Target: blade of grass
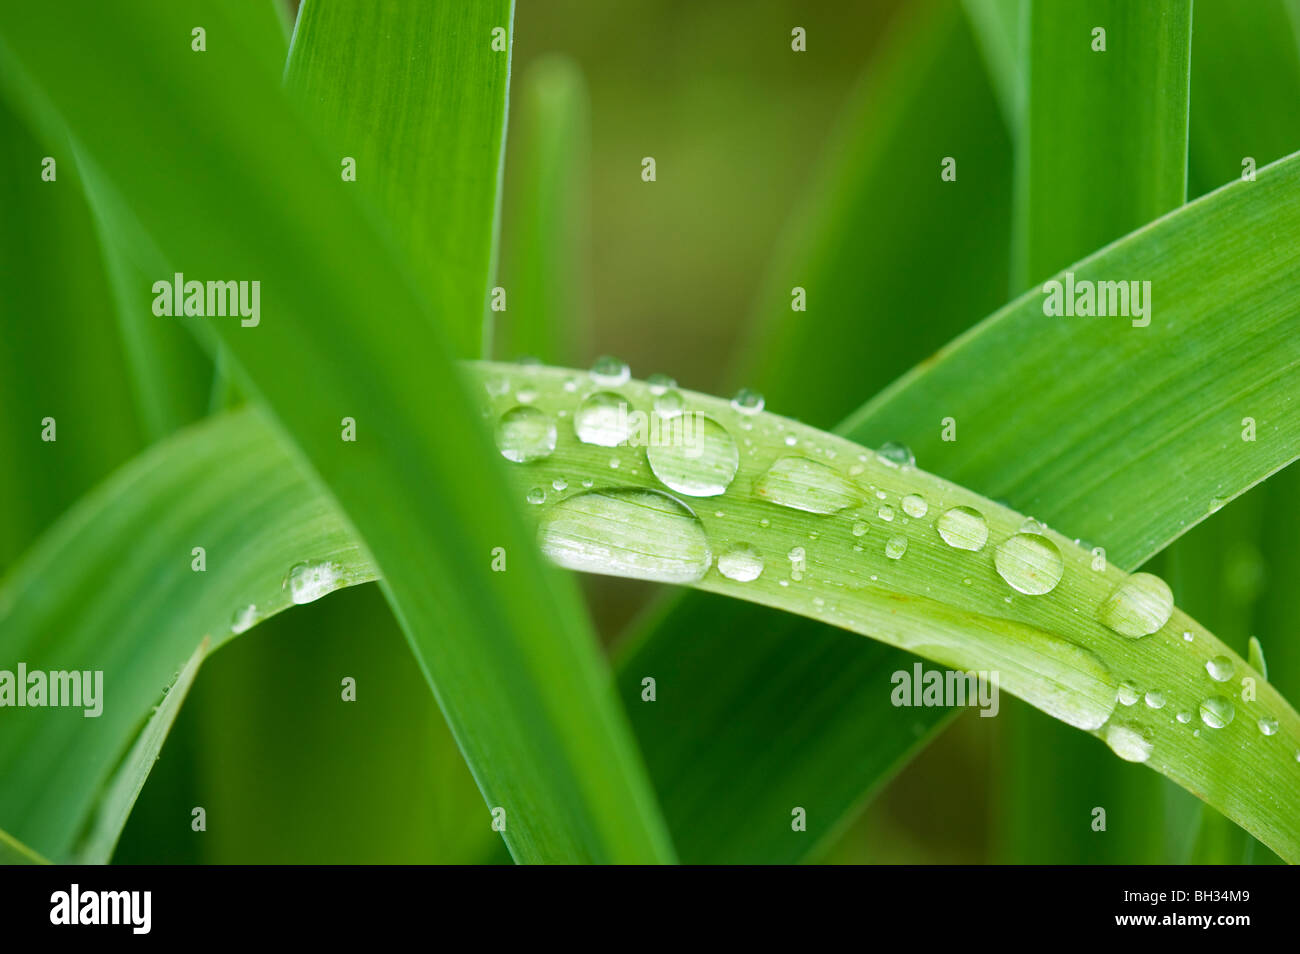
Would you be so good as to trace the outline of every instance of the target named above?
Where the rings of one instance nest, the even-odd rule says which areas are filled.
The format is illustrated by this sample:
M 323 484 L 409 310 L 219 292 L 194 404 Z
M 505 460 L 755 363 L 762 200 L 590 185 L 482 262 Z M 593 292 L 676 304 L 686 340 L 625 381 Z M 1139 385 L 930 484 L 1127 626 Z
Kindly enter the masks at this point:
M 507 167 L 506 188 L 510 240 L 503 260 L 508 308 L 497 318 L 503 344 L 497 351 L 503 357 L 529 355 L 549 364 L 577 362 L 581 344 L 589 328 L 589 198 L 590 110 L 585 83 L 577 63 L 566 57 L 553 54 L 534 63 L 522 80 L 515 110 L 516 126 Z
M 1136 4 L 1115 0 L 1092 0 L 1064 5 L 1042 0 L 1027 0 L 1023 74 L 1026 84 L 1024 129 L 1018 139 L 1016 185 L 1018 250 L 1014 258 L 1013 285 L 1017 291 L 1180 205 L 1185 200 L 1191 15 L 1191 0 L 1173 0 Z
M 1024 18 L 1027 8 L 1026 0 L 963 0 L 963 8 L 978 44 L 990 79 L 996 91 L 1006 127 L 1014 135 L 1018 133 L 1023 118 L 1023 70 L 1022 53 Z
M 503 158 L 514 0 L 487 0 L 469 4 L 444 1 L 424 3 L 370 2 L 338 3 L 304 0 L 297 20 L 286 75 L 287 86 L 315 110 L 340 154 L 332 161 L 341 180 L 344 156 L 356 161 L 356 184 L 382 211 L 426 298 L 433 303 L 456 355 L 474 358 L 489 353 L 490 327 L 487 293 L 492 274 Z
M 15 865 L 48 864 L 49 862 L 2 830 L 0 830 L 0 865 Z
M 76 853 L 76 862 L 82 864 L 108 864 L 123 828 L 154 764 L 158 759 L 164 742 L 191 687 L 208 648 L 209 638 L 205 636 L 167 689 L 164 698 L 156 707 L 126 758 L 115 773 L 103 796 L 99 798 L 96 818 Z
M 0 22 L 0 50 L 6 89 L 43 129 L 68 128 L 163 252 L 195 274 L 257 278 L 268 289 L 267 310 L 256 330 L 218 321 L 206 325 L 229 349 L 241 382 L 273 411 L 277 429 L 329 487 L 384 569 L 384 589 L 490 805 L 507 809 L 506 840 L 517 860 L 665 860 L 672 855 L 572 584 L 538 564 L 518 513 L 499 504 L 505 486 L 430 309 L 380 229 L 338 178 L 338 167 L 281 90 L 268 82 L 241 48 L 226 51 L 220 76 L 198 69 L 188 43 L 189 17 L 161 2 L 110 10 L 92 6 L 71 23 L 42 7 L 23 8 Z M 509 583 L 488 568 L 494 546 L 510 554 Z M 359 442 L 340 441 L 342 418 L 358 422 Z M 489 48 L 491 37 L 467 36 L 464 43 Z M 474 120 L 490 127 L 496 119 L 487 109 Z M 66 847 L 56 826 L 46 837 Z M 156 158 L 146 169 L 137 160 L 142 153 Z M 384 316 L 359 328 L 363 315 Z

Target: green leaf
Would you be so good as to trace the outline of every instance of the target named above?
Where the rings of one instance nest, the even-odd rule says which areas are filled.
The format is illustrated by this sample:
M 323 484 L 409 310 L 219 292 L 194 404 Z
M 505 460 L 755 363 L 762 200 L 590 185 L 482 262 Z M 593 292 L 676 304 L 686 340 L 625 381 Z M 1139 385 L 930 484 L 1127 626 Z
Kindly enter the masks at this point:
M 316 110 L 321 126 L 329 131 L 336 179 L 343 181 L 345 159 L 355 160 L 355 183 L 379 208 L 424 295 L 445 318 L 443 326 L 457 355 L 474 358 L 489 353 L 488 288 L 492 273 L 501 181 L 514 0 L 486 0 L 469 4 L 443 1 L 413 4 L 304 0 L 296 25 L 286 76 L 288 87 Z
M 535 62 L 522 79 L 514 110 L 515 125 L 506 173 L 507 249 L 503 257 L 508 307 L 497 317 L 504 345 L 497 350 L 502 357 L 530 356 L 547 363 L 571 363 L 579 359 L 580 343 L 589 327 L 590 245 L 589 201 L 590 111 L 586 87 L 579 66 L 567 57 L 552 54 Z
M 671 857 L 666 837 L 572 585 L 538 564 L 520 516 L 500 505 L 505 484 L 440 333 L 430 304 L 362 203 L 339 178 L 338 158 L 322 147 L 289 98 L 238 43 L 193 53 L 188 14 L 160 1 L 111 10 L 92 7 L 72 22 L 43 7 L 23 8 L 0 23 L 0 53 L 7 89 L 45 129 L 74 128 L 81 147 L 171 262 L 194 276 L 259 280 L 268 293 L 256 328 L 207 318 L 200 324 L 227 346 L 245 390 L 271 409 L 277 429 L 334 495 L 384 571 L 384 589 L 490 805 L 507 809 L 506 840 L 518 860 L 655 861 Z M 45 819 L 42 843 L 66 849 L 68 817 Z M 495 546 L 510 554 L 509 585 L 488 568 Z M 344 417 L 357 422 L 357 442 L 340 440 Z M 452 117 L 491 128 L 494 112 Z M 488 50 L 490 36 L 465 35 L 465 45 Z M 261 586 L 277 585 L 290 567 L 281 566 Z M 158 76 L 169 76 L 168 97 L 158 98 Z M 329 557 L 300 549 L 291 562 Z M 188 554 L 168 558 L 188 572 Z
M 2 830 L 0 830 L 0 864 L 9 865 L 48 864 L 46 860 Z
M 209 637 L 204 636 L 194 653 L 179 671 L 122 764 L 117 770 L 104 795 L 100 798 L 97 814 L 92 827 L 77 852 L 77 862 L 84 864 L 107 864 L 122 830 L 153 766 L 160 754 L 163 744 L 188 693 L 209 646 Z
M 1016 183 L 1018 247 L 1012 284 L 1018 291 L 1180 205 L 1185 199 L 1191 14 L 1192 0 L 1165 0 L 1136 4 L 1118 0 L 1091 0 L 1063 5 L 1046 0 L 1028 0 L 1023 74 L 1025 78 L 1025 124 L 1018 141 Z

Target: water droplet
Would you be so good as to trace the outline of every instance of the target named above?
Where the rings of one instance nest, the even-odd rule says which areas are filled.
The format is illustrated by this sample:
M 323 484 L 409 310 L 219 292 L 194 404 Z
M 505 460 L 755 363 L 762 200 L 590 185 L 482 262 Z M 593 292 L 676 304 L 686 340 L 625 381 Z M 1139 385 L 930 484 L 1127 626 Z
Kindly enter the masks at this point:
M 1173 595 L 1167 584 L 1160 578 L 1148 573 L 1135 573 L 1118 584 L 1100 607 L 1098 613 L 1101 622 L 1116 632 L 1131 638 L 1139 638 L 1156 632 L 1170 619 L 1173 607 Z
M 236 635 L 242 634 L 253 626 L 257 622 L 256 611 L 256 607 L 253 603 L 235 612 L 232 618 L 231 627 L 231 632 Z
M 1278 727 L 1278 720 L 1267 717 L 1263 717 L 1258 720 L 1257 725 L 1260 732 L 1266 736 L 1271 736 L 1277 733 Z
M 544 489 L 539 487 L 534 487 L 527 492 L 526 499 L 529 504 L 535 505 L 539 505 L 545 502 L 546 498 L 546 493 Z
M 895 512 L 893 508 L 887 505 L 882 505 L 877 512 L 877 516 L 881 519 L 888 522 L 892 522 L 895 517 Z
M 1187 642 L 1192 642 L 1194 637 L 1190 631 L 1185 631 L 1183 634 L 1183 640 Z
M 901 502 L 902 508 L 909 516 L 916 518 L 924 517 L 928 511 L 928 505 L 922 496 L 915 494 L 910 494 L 903 497 Z
M 939 517 L 936 527 L 941 537 L 950 547 L 972 551 L 979 551 L 986 545 L 988 530 L 984 517 L 979 511 L 967 506 L 958 506 L 947 511 Z
M 1209 505 L 1208 512 L 1211 514 L 1216 513 L 1226 505 L 1227 501 L 1222 498 L 1216 496 L 1211 498 Z
M 626 441 L 630 434 L 629 408 L 625 399 L 618 392 L 598 391 L 585 398 L 575 411 L 573 421 L 575 432 L 583 443 L 609 447 L 616 446 Z
M 524 463 L 548 457 L 555 449 L 557 442 L 557 428 L 551 417 L 537 408 L 529 406 L 515 406 L 500 417 L 496 428 L 495 439 L 502 456 L 513 462 Z
M 731 406 L 740 413 L 752 415 L 762 411 L 765 404 L 763 396 L 758 392 L 744 387 L 731 399 Z
M 893 536 L 887 542 L 885 546 L 885 554 L 888 558 L 896 560 L 901 558 L 906 552 L 908 545 L 908 538 L 901 536 Z
M 885 464 L 893 466 L 915 466 L 915 459 L 913 453 L 907 446 L 901 443 L 892 441 L 882 444 L 876 451 L 877 458 Z
M 1201 719 L 1208 728 L 1221 729 L 1230 724 L 1235 715 L 1235 709 L 1232 703 L 1224 697 L 1214 696 L 1203 701 L 1199 708 Z
M 755 483 L 755 494 L 780 506 L 812 513 L 826 514 L 838 512 L 860 501 L 860 495 L 849 481 L 828 465 L 798 457 L 786 457 L 777 460 Z
M 562 492 L 568 488 L 568 483 L 563 477 L 557 477 L 552 482 L 552 486 L 554 490 Z
M 650 376 L 646 382 L 651 393 L 656 396 L 664 394 L 668 390 L 676 387 L 676 381 L 671 377 L 662 373 L 655 373 Z
M 1113 724 L 1106 726 L 1105 741 L 1115 754 L 1127 761 L 1140 763 L 1148 760 L 1152 751 L 1152 744 L 1148 730 L 1142 728 L 1120 724 Z
M 594 480 L 587 478 L 589 479 L 583 479 L 581 483 L 584 489 L 591 489 L 594 485 Z
M 684 401 L 680 392 L 674 389 L 670 389 L 656 397 L 653 407 L 656 414 L 664 418 L 673 418 L 683 413 Z
M 741 582 L 749 582 L 759 577 L 763 571 L 764 563 L 762 558 L 751 546 L 745 545 L 731 550 L 719 556 L 717 563 L 719 572 L 724 576 L 730 579 Z
M 1222 655 L 1218 655 L 1207 661 L 1205 665 L 1206 670 L 1212 679 L 1218 682 L 1227 682 L 1232 676 L 1235 668 L 1231 659 Z
M 739 452 L 735 441 L 725 428 L 709 417 L 699 414 L 674 417 L 662 429 L 665 433 L 647 448 L 647 458 L 652 472 L 670 489 L 696 497 L 707 497 L 722 494 L 735 478 L 739 465 Z
M 853 524 L 851 531 L 854 537 L 862 537 L 868 532 L 869 526 L 864 522 L 858 521 Z
M 1178 712 L 1176 718 L 1179 723 L 1186 724 L 1190 722 L 1192 718 L 1191 714 L 1187 712 Z
M 789 434 L 784 437 L 784 444 L 788 447 L 794 447 L 798 442 L 798 438 L 793 434 Z
M 1131 706 L 1137 702 L 1139 697 L 1139 691 L 1131 682 L 1125 681 L 1120 684 L 1117 695 L 1118 700 L 1122 705 Z
M 484 384 L 485 389 L 490 396 L 495 397 L 504 396 L 510 390 L 510 381 L 503 376 L 489 379 Z
M 1164 707 L 1166 701 L 1163 693 L 1156 690 L 1150 690 L 1145 695 L 1145 702 L 1148 707 L 1154 709 L 1160 709 Z
M 290 569 L 288 580 L 291 598 L 293 604 L 303 604 L 315 601 L 342 585 L 341 568 L 338 564 L 327 561 L 299 563 Z
M 523 386 L 516 393 L 516 400 L 521 404 L 530 404 L 537 399 L 537 393 L 536 389 L 530 386 Z
M 590 371 L 591 376 L 598 384 L 608 387 L 615 387 L 623 385 L 630 379 L 630 369 L 626 363 L 614 357 L 606 355 L 597 359 Z
M 1004 580 L 1017 591 L 1029 595 L 1041 595 L 1051 592 L 1062 578 L 1064 567 L 1060 552 L 1050 540 L 1037 534 L 1017 533 L 1002 543 L 997 549 L 995 556 L 995 567 Z
M 570 376 L 564 381 L 563 386 L 564 391 L 570 393 L 576 392 L 579 384 L 578 380 L 574 377 Z
M 542 517 L 539 528 L 539 543 L 544 553 L 558 565 L 580 571 L 670 583 L 689 583 L 701 579 L 712 563 L 712 552 L 700 521 L 686 505 L 666 493 L 632 488 L 620 488 L 577 494 L 554 504 Z

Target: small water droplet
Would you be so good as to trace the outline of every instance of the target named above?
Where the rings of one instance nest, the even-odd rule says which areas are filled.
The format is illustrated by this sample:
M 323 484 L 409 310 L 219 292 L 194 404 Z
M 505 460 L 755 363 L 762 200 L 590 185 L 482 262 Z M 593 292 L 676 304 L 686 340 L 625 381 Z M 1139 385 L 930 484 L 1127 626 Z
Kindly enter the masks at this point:
M 342 585 L 341 568 L 338 564 L 327 561 L 298 563 L 290 569 L 288 580 L 291 599 L 294 604 L 303 604 L 315 601 Z
M 939 517 L 936 526 L 941 537 L 950 547 L 972 551 L 979 551 L 985 546 L 988 535 L 987 523 L 980 512 L 968 506 L 958 506 L 947 511 Z
M 626 401 L 621 394 L 608 391 L 598 391 L 584 399 L 574 413 L 573 421 L 575 432 L 583 443 L 609 447 L 616 446 L 626 441 L 630 432 L 629 414 L 630 410 Z
M 739 452 L 735 441 L 725 428 L 709 417 L 699 414 L 690 414 L 672 418 L 663 429 L 662 439 L 647 448 L 647 458 L 652 472 L 670 489 L 696 497 L 708 497 L 723 494 L 736 476 L 739 465 Z
M 877 516 L 881 519 L 888 522 L 892 522 L 895 517 L 895 512 L 893 508 L 887 505 L 882 505 L 877 512 Z
M 1235 715 L 1235 709 L 1232 703 L 1222 696 L 1214 696 L 1208 698 L 1201 703 L 1199 709 L 1202 721 L 1208 728 L 1221 729 L 1230 724 Z
M 232 617 L 231 628 L 231 632 L 236 635 L 242 634 L 254 625 L 257 620 L 256 613 L 256 607 L 253 603 L 236 611 Z
M 1120 684 L 1117 695 L 1118 700 L 1122 705 L 1131 706 L 1135 704 L 1139 698 L 1139 691 L 1131 682 L 1125 681 Z
M 1278 727 L 1278 720 L 1267 717 L 1263 717 L 1258 720 L 1257 725 L 1260 732 L 1266 736 L 1271 736 L 1277 733 Z
M 701 522 L 689 508 L 668 494 L 636 488 L 618 488 L 573 495 L 552 505 L 544 514 L 539 525 L 539 542 L 544 553 L 554 562 L 568 569 L 670 583 L 690 583 L 701 579 L 712 563 L 712 553 Z
M 516 400 L 521 404 L 530 404 L 537 399 L 537 393 L 536 389 L 530 386 L 523 386 L 516 393 Z
M 821 514 L 835 513 L 861 501 L 858 492 L 840 473 L 827 465 L 801 457 L 784 457 L 776 461 L 755 483 L 755 493 L 760 497 L 787 508 Z
M 612 356 L 606 355 L 597 359 L 590 371 L 591 377 L 600 385 L 607 387 L 615 387 L 623 385 L 630 379 L 630 369 L 626 363 Z
M 1002 543 L 997 549 L 995 555 L 995 567 L 1004 580 L 1017 591 L 1029 595 L 1041 595 L 1051 592 L 1059 582 L 1063 574 L 1064 566 L 1060 552 L 1051 540 L 1037 534 L 1017 533 Z
M 885 546 L 885 554 L 888 558 L 896 560 L 900 559 L 906 552 L 908 545 L 908 538 L 901 536 L 893 536 L 887 542 Z
M 743 387 L 731 400 L 731 407 L 741 413 L 751 415 L 762 411 L 765 404 L 763 396 L 759 392 Z
M 1165 698 L 1163 693 L 1156 690 L 1150 690 L 1145 695 L 1145 702 L 1148 707 L 1157 710 L 1163 708 L 1165 704 Z
M 671 377 L 662 373 L 657 373 L 650 375 L 646 382 L 651 393 L 656 396 L 664 394 L 668 390 L 676 387 L 677 382 Z
M 583 479 L 581 483 L 584 489 L 591 489 L 594 485 L 594 481 L 589 478 L 587 479 Z
M 1156 632 L 1170 619 L 1173 607 L 1173 595 L 1168 585 L 1159 577 L 1146 573 L 1136 573 L 1118 583 L 1097 611 L 1101 622 L 1116 632 L 1131 638 L 1139 638 Z
M 1179 723 L 1186 724 L 1190 722 L 1192 718 L 1191 714 L 1187 712 L 1178 712 L 1176 718 Z
M 527 492 L 526 499 L 529 504 L 535 505 L 539 505 L 545 502 L 546 498 L 546 493 L 544 489 L 539 487 L 534 487 Z
M 914 518 L 922 518 L 928 513 L 928 505 L 922 496 L 915 494 L 910 494 L 903 497 L 901 504 L 905 513 Z
M 1143 728 L 1121 724 L 1111 724 L 1106 727 L 1105 740 L 1114 753 L 1126 761 L 1141 763 L 1148 760 L 1152 751 L 1152 744 L 1149 731 Z
M 1225 506 L 1227 501 L 1224 499 L 1216 496 L 1211 498 L 1209 505 L 1208 512 L 1212 514 L 1217 512 Z
M 798 441 L 797 437 L 793 434 L 789 434 L 784 437 L 784 444 L 788 447 L 793 447 L 797 445 Z
M 498 421 L 495 433 L 496 443 L 503 457 L 513 462 L 523 463 L 546 458 L 554 451 L 557 443 L 557 428 L 551 417 L 537 408 L 529 406 L 517 406 L 504 413 Z
M 851 528 L 852 535 L 855 537 L 863 537 L 868 531 L 868 524 L 861 521 L 856 521 Z
M 565 491 L 568 487 L 568 483 L 563 477 L 557 477 L 552 482 L 553 489 L 557 491 Z
M 1231 659 L 1222 655 L 1218 655 L 1205 662 L 1206 671 L 1212 679 L 1218 682 L 1227 682 L 1232 676 L 1235 668 Z
M 617 457 L 612 457 L 609 462 L 609 467 L 616 470 L 620 467 L 621 463 L 620 459 Z
M 882 462 L 888 465 L 901 467 L 915 465 L 915 459 L 911 450 L 905 444 L 891 441 L 883 444 L 876 451 L 877 458 Z
M 1190 631 L 1186 631 L 1182 634 L 1183 636 L 1183 640 L 1187 642 L 1192 642 L 1194 637 Z
M 725 577 L 740 582 L 748 582 L 760 577 L 764 567 L 763 558 L 749 545 L 741 545 L 719 556 L 717 563 L 718 570 Z
M 684 401 L 682 395 L 676 389 L 669 389 L 656 397 L 654 402 L 653 409 L 658 416 L 671 419 L 681 415 L 684 409 Z
M 570 376 L 564 381 L 563 386 L 564 391 L 570 393 L 576 392 L 579 384 L 577 378 Z

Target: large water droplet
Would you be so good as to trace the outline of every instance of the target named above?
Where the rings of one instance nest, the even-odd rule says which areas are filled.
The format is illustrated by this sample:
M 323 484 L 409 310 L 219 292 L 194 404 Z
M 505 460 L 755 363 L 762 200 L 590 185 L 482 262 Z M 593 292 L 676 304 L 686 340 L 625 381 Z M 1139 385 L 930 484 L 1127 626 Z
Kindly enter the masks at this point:
M 941 537 L 948 545 L 958 549 L 973 551 L 979 551 L 985 546 L 988 535 L 987 523 L 980 512 L 968 506 L 958 506 L 947 511 L 939 517 L 936 527 Z
M 1212 679 L 1218 682 L 1226 682 L 1231 678 L 1234 672 L 1234 666 L 1231 659 L 1222 655 L 1218 655 L 1207 661 L 1205 665 L 1206 670 Z
M 629 380 L 630 370 L 627 364 L 619 359 L 611 356 L 606 355 L 598 358 L 592 367 L 590 372 L 593 379 L 602 386 L 611 387 L 621 386 Z
M 802 511 L 821 514 L 835 513 L 860 501 L 861 497 L 852 484 L 837 471 L 824 464 L 800 457 L 786 457 L 778 460 L 755 482 L 755 494 L 781 506 Z
M 762 411 L 765 403 L 762 395 L 758 392 L 744 387 L 731 399 L 731 406 L 738 412 L 749 415 L 756 414 Z
M 1105 732 L 1105 740 L 1110 748 L 1122 759 L 1132 762 L 1146 762 L 1152 753 L 1152 744 L 1148 730 L 1139 727 L 1120 724 L 1109 724 Z
M 630 431 L 630 410 L 624 397 L 616 392 L 598 391 L 585 398 L 575 411 L 573 421 L 576 434 L 582 442 L 607 447 L 617 446 L 628 439 Z
M 257 620 L 256 609 L 255 603 L 250 605 L 236 611 L 232 617 L 231 628 L 232 634 L 239 635 L 251 628 Z
M 555 423 L 549 415 L 533 406 L 516 406 L 502 415 L 498 422 L 495 434 L 496 442 L 502 456 L 511 461 L 522 463 L 547 458 L 555 449 L 557 442 L 557 431 Z
M 913 453 L 907 446 L 901 443 L 891 441 L 883 444 L 876 450 L 877 458 L 882 462 L 892 466 L 914 466 L 915 460 Z
M 1233 719 L 1235 715 L 1235 709 L 1232 703 L 1222 696 L 1213 696 L 1203 701 L 1200 705 L 1200 715 L 1204 724 L 1211 728 L 1218 729 L 1226 727 Z
M 707 497 L 723 494 L 734 478 L 739 467 L 739 452 L 735 441 L 723 427 L 709 417 L 699 414 L 677 416 L 665 423 L 657 440 L 647 448 L 647 457 L 652 472 L 670 489 L 696 497 Z
M 1035 533 L 1017 533 L 1002 543 L 997 549 L 995 556 L 995 567 L 1004 580 L 1016 590 L 1027 595 L 1041 595 L 1051 592 L 1061 580 L 1064 567 L 1061 555 L 1056 546 L 1047 538 Z
M 303 604 L 312 602 L 342 586 L 341 572 L 342 568 L 337 564 L 329 561 L 301 562 L 290 569 L 288 580 L 291 599 L 294 604 Z
M 544 553 L 557 564 L 573 570 L 671 583 L 689 583 L 701 579 L 712 563 L 712 552 L 700 521 L 687 506 L 666 493 L 632 488 L 618 488 L 577 494 L 553 505 L 543 516 L 539 528 L 539 542 Z
M 719 556 L 717 563 L 719 572 L 724 576 L 730 579 L 741 582 L 749 582 L 759 577 L 763 571 L 764 563 L 762 557 L 751 547 L 746 545 L 737 547 Z
M 905 513 L 914 518 L 921 518 L 925 516 L 928 511 L 928 505 L 922 496 L 915 494 L 910 494 L 902 497 L 901 506 Z
M 1167 584 L 1160 578 L 1148 573 L 1135 573 L 1118 584 L 1100 607 L 1098 612 L 1100 621 L 1116 632 L 1131 638 L 1139 638 L 1156 632 L 1170 619 L 1173 607 L 1173 595 Z

